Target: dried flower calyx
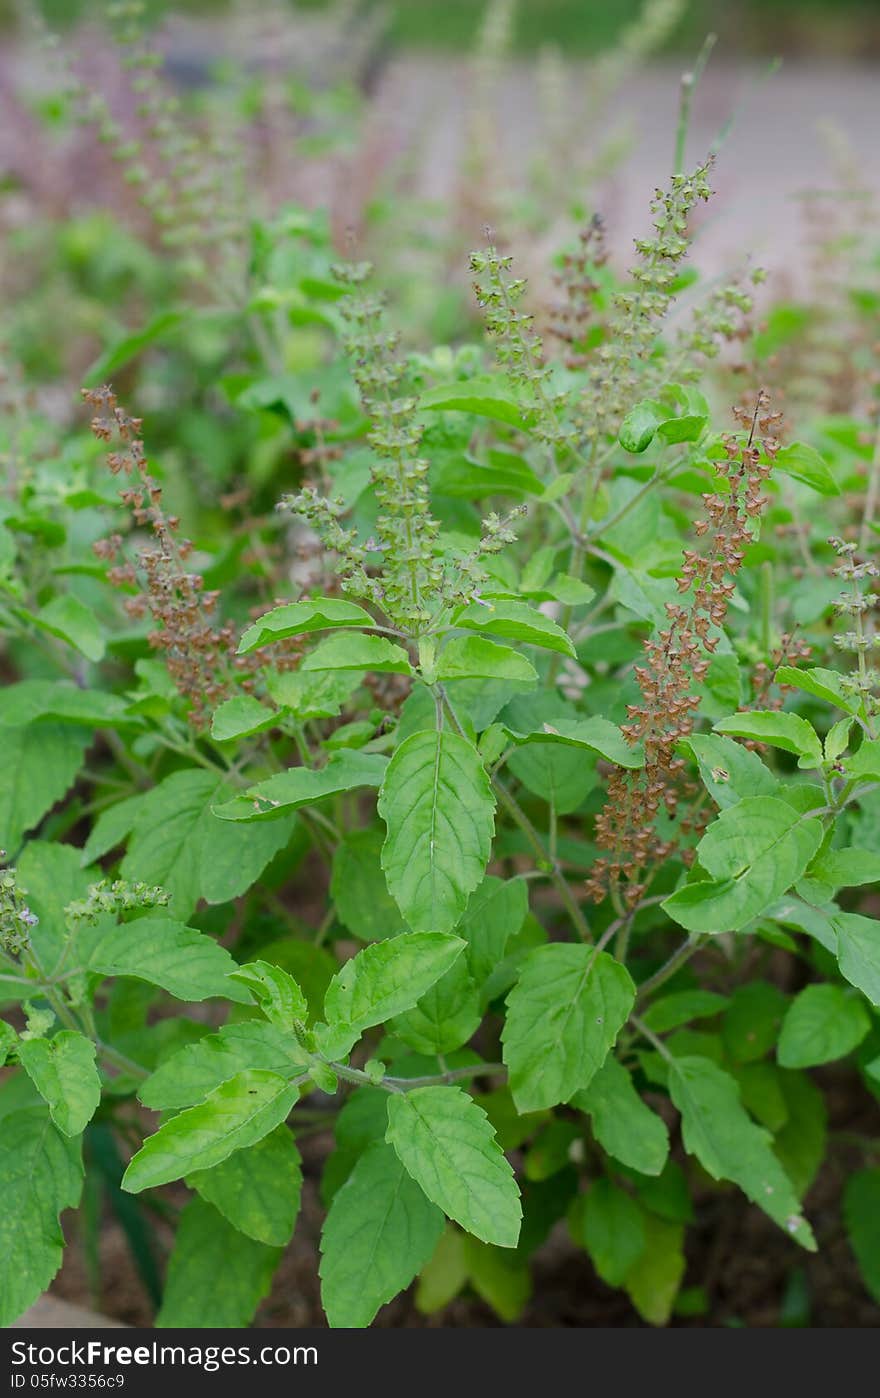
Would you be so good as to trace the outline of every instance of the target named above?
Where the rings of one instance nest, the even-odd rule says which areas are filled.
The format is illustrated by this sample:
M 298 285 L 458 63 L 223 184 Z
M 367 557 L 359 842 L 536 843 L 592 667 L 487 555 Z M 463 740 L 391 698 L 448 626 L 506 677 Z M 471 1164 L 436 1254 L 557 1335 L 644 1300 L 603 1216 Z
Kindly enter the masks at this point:
M 549 329 L 553 336 L 567 346 L 564 361 L 568 369 L 583 369 L 590 361 L 587 340 L 595 312 L 594 299 L 601 286 L 594 274 L 606 263 L 608 255 L 605 238 L 605 227 L 602 219 L 597 213 L 579 233 L 577 250 L 563 255 L 560 270 L 554 279 L 559 294 L 557 302 L 552 308 Z
M 179 693 L 189 702 L 188 717 L 195 728 L 205 727 L 216 706 L 231 695 L 239 683 L 244 690 L 252 687 L 249 678 L 262 666 L 265 657 L 258 651 L 242 657 L 235 656 L 236 634 L 234 626 L 215 620 L 220 592 L 204 590 L 202 577 L 188 565 L 193 552 L 192 542 L 179 536 L 180 520 L 163 509 L 161 486 L 150 471 L 141 434 L 142 420 L 127 415 L 109 386 L 83 390 L 83 398 L 96 411 L 90 426 L 98 440 L 115 446 L 106 457 L 111 473 L 129 478 L 119 496 L 139 528 L 149 529 L 151 537 L 137 551 L 136 563 L 120 561 L 124 540 L 117 532 L 93 544 L 96 555 L 113 565 L 108 572 L 110 582 L 127 590 L 124 607 L 133 620 L 149 614 L 155 624 L 148 637 L 151 646 L 163 652 L 166 667 Z M 275 647 L 274 663 L 282 668 L 295 657 L 295 647 L 286 655 Z
M 691 733 L 699 700 L 692 687 L 704 679 L 719 639 L 714 633 L 724 622 L 747 545 L 751 542 L 751 523 L 767 504 L 763 489 L 779 446 L 775 435 L 780 415 L 768 413 L 768 396 L 761 391 L 750 417 L 735 409 L 735 416 L 749 428 L 747 440 L 733 434 L 725 440 L 725 459 L 715 463 L 716 474 L 729 488 L 702 496 L 707 517 L 694 526 L 695 534 L 708 540 L 702 550 L 686 550 L 678 587 L 688 602 L 666 604 L 669 625 L 645 644 L 646 663 L 635 668 L 643 702 L 629 707 L 629 723 L 622 728 L 628 742 L 644 744 L 645 766 L 635 772 L 616 768 L 608 782 L 608 800 L 596 823 L 597 845 L 607 853 L 594 865 L 589 890 L 598 901 L 621 878 L 627 881 L 625 900 L 632 905 L 644 895 L 644 869 L 668 857 L 678 842 L 671 831 L 665 839 L 658 834 L 657 823 L 661 814 L 674 821 L 683 795 L 691 794 L 684 779 L 684 760 L 676 754 L 676 744 Z

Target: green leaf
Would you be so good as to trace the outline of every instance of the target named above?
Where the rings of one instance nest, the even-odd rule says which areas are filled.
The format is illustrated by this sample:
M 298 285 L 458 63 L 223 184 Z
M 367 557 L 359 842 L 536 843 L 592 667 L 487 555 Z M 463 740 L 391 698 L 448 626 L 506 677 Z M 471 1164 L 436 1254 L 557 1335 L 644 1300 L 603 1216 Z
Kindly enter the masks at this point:
M 554 600 L 573 608 L 588 605 L 596 595 L 595 589 L 574 576 L 564 573 L 559 573 L 534 594 L 537 600 Z
M 512 695 L 523 688 L 508 681 L 472 680 L 448 681 L 447 695 L 465 730 L 465 735 L 471 740 L 492 722 L 498 712 Z M 416 732 L 433 730 L 437 725 L 437 709 L 435 696 L 423 681 L 417 680 L 403 705 L 393 739 L 396 748 Z
M 509 451 L 489 448 L 486 463 L 457 453 L 442 456 L 432 464 L 431 481 L 434 492 L 441 496 L 474 500 L 493 495 L 504 495 L 519 499 L 542 494 L 545 485 L 523 458 Z
M 254 1144 L 285 1120 L 298 1097 L 298 1088 L 273 1072 L 250 1068 L 223 1082 L 198 1105 L 188 1108 L 164 1123 L 131 1159 L 120 1186 L 129 1193 L 137 1193 L 219 1164 L 236 1151 Z
M 572 1153 L 577 1156 L 582 1145 L 583 1128 L 573 1121 L 551 1118 L 538 1134 L 525 1153 L 523 1173 L 527 1181 L 534 1183 L 544 1182 L 571 1166 Z M 572 1152 L 575 1141 L 579 1143 Z
M 880 854 L 871 850 L 855 848 L 822 851 L 809 868 L 807 878 L 828 885 L 831 896 L 841 888 L 849 888 L 880 882 Z
M 669 1061 L 669 1087 L 673 1102 L 681 1114 L 684 1146 L 714 1179 L 730 1179 L 774 1221 L 808 1250 L 816 1250 L 811 1229 L 800 1213 L 798 1200 L 782 1167 L 771 1149 L 769 1134 L 750 1119 L 741 1104 L 736 1081 L 707 1059 L 686 1055 Z
M 813 448 L 802 442 L 795 442 L 780 449 L 773 458 L 774 471 L 779 472 L 805 484 L 823 496 L 834 496 L 840 494 L 840 488 L 822 456 Z
M 482 879 L 490 853 L 494 826 L 494 801 L 488 776 L 474 746 L 458 735 L 447 730 L 417 732 L 400 745 L 389 763 L 379 796 L 378 809 L 388 831 L 381 857 L 389 889 L 409 925 L 416 931 L 451 932 L 462 916 L 469 896 Z
M 763 362 L 807 332 L 813 321 L 815 312 L 812 307 L 784 301 L 771 307 L 761 329 L 753 333 L 752 340 L 754 352 L 759 362 Z
M 708 668 L 702 682 L 702 691 L 700 695 L 700 710 L 709 719 L 714 721 L 740 709 L 743 699 L 743 674 L 739 659 L 733 654 L 716 654 L 711 657 Z
M 377 826 L 364 829 L 347 832 L 334 851 L 330 892 L 339 920 L 349 932 L 364 941 L 373 941 L 396 936 L 407 928 L 397 906 L 389 892 L 381 865 L 381 852 L 385 833 Z
M 506 380 L 486 377 L 473 377 L 468 379 L 434 387 L 426 390 L 419 395 L 418 405 L 420 411 L 460 411 L 502 422 L 521 428 L 527 426 L 530 412 L 512 396 Z
M 133 830 L 140 812 L 143 795 L 139 793 L 113 804 L 102 811 L 95 821 L 82 852 L 81 861 L 83 865 L 91 864 L 124 843 Z
M 663 1120 L 645 1104 L 635 1087 L 628 1072 L 610 1052 L 587 1088 L 580 1091 L 571 1099 L 571 1104 L 590 1116 L 594 1133 L 599 1143 L 608 1154 L 641 1174 L 655 1176 L 662 1172 L 669 1153 L 669 1133 Z
M 467 1042 L 479 1027 L 482 1017 L 478 990 L 468 970 L 466 958 L 462 956 L 418 1001 L 413 1008 L 397 1016 L 389 1027 L 391 1032 L 416 1051 L 432 1056 L 450 1053 Z
M 647 1213 L 644 1217 L 645 1247 L 625 1278 L 625 1287 L 635 1308 L 647 1323 L 657 1326 L 666 1325 L 672 1313 L 673 1306 L 686 1270 L 686 1261 L 683 1248 L 685 1231 L 681 1224 L 668 1222 Z
M 468 1235 L 463 1235 L 464 1255 L 469 1280 L 473 1289 L 505 1323 L 512 1324 L 519 1318 L 532 1293 L 531 1275 L 528 1260 L 517 1251 L 498 1248 L 484 1243 Z
M 379 1308 L 406 1287 L 433 1255 L 444 1228 L 443 1214 L 412 1179 L 389 1145 L 375 1140 L 359 1158 L 347 1180 L 335 1194 L 322 1231 L 320 1276 L 322 1301 L 331 1327 L 368 1327 Z
M 573 644 L 565 631 L 542 613 L 524 603 L 512 601 L 497 600 L 489 604 L 472 604 L 454 618 L 454 625 L 465 630 L 487 632 L 507 639 L 516 640 L 575 658 L 576 654 Z
M 841 758 L 848 748 L 853 728 L 853 716 L 846 716 L 834 723 L 825 735 L 823 745 L 825 763 L 835 763 Z
M 720 1066 L 723 1062 L 723 1050 L 720 1036 L 714 1032 L 682 1028 L 673 1033 L 667 1040 L 666 1045 L 670 1053 L 676 1056 L 686 1056 L 690 1054 L 702 1055 Z M 649 1065 L 641 1058 L 641 1064 L 648 1080 L 665 1086 L 667 1075 L 665 1067 L 661 1062 L 658 1066 L 656 1074 L 652 1075 Z
M 467 1250 L 468 1236 L 452 1226 L 447 1225 L 430 1260 L 421 1269 L 415 1295 L 415 1306 L 421 1314 L 432 1314 L 441 1309 L 457 1296 L 469 1278 L 469 1264 Z
M 348 671 L 369 671 L 410 675 L 414 673 L 406 650 L 382 636 L 357 632 L 347 632 L 329 636 L 304 658 L 300 666 L 301 672 Z
M 305 995 L 293 977 L 280 967 L 263 960 L 259 960 L 237 967 L 231 978 L 249 990 L 269 1022 L 291 1034 L 297 1022 L 305 1022 L 309 1014 L 309 1006 Z
M 170 895 L 169 908 L 181 919 L 189 916 L 201 897 L 212 904 L 226 902 L 246 891 L 277 852 L 286 845 L 293 827 L 290 821 L 243 832 L 229 827 L 213 810 L 231 790 L 222 779 L 203 769 L 191 769 L 173 773 L 142 798 L 129 846 L 120 871 L 123 878 L 161 885 Z M 247 805 L 246 797 L 237 797 L 230 805 L 240 801 Z
M 314 598 L 283 605 L 268 612 L 244 632 L 238 650 L 238 654 L 244 654 L 273 642 L 311 632 L 339 627 L 374 627 L 375 621 L 362 607 L 342 599 Z
M 843 1214 L 848 1238 L 867 1289 L 876 1302 L 880 1303 L 880 1168 L 857 1170 L 846 1182 L 843 1197 Z
M 781 1083 L 783 1071 L 774 1064 L 767 1062 L 750 1062 L 736 1065 L 732 1070 L 740 1091 L 741 1100 L 747 1111 L 769 1130 L 774 1133 L 782 1129 L 788 1119 L 788 1109 Z
M 857 751 L 852 755 L 843 760 L 848 780 L 855 782 L 862 781 L 875 782 L 880 780 L 880 740 L 873 740 L 863 739 Z
M 309 673 L 298 671 L 269 672 L 265 677 L 269 696 L 279 707 L 289 710 L 301 723 L 318 718 L 336 717 L 361 683 L 361 676 L 358 672 L 344 671 L 329 671 Z
M 88 386 L 104 383 L 145 349 L 166 338 L 189 320 L 189 313 L 167 309 L 154 316 L 142 330 L 125 336 L 109 346 L 90 367 L 84 377 L 84 381 Z
M 102 630 L 92 610 L 72 594 L 56 597 L 40 610 L 35 619 L 40 628 L 67 642 L 88 660 L 98 662 L 104 657 L 106 647 Z
M 336 1118 L 334 1129 L 335 1140 L 339 1147 L 359 1156 L 373 1140 L 383 1140 L 387 1129 L 387 1112 L 388 1094 L 386 1090 L 376 1087 L 364 1086 L 354 1090 L 345 1102 Z
M 542 1126 L 552 1119 L 550 1112 L 543 1112 L 523 1115 L 518 1112 L 508 1088 L 504 1087 L 476 1096 L 477 1103 L 485 1110 L 502 1150 L 506 1152 L 514 1150 L 523 1145 Z
M 302 939 L 302 931 L 298 936 L 295 932 L 270 942 L 263 947 L 263 959 L 274 968 L 280 968 L 293 978 L 304 993 L 308 1006 L 309 1017 L 314 1018 L 320 1013 L 327 987 L 338 969 L 338 961 L 325 947 Z
M 284 1125 L 280 1125 L 254 1144 L 238 1151 L 210 1169 L 188 1174 L 186 1184 L 216 1209 L 235 1229 L 258 1242 L 274 1247 L 285 1247 L 292 1235 L 299 1210 L 302 1185 L 301 1158 L 291 1131 Z
M 502 1037 L 511 1091 L 520 1112 L 534 1111 L 568 1101 L 580 1090 L 587 1087 L 605 1060 L 634 1004 L 635 988 L 627 970 L 611 956 L 583 945 L 554 943 L 537 948 L 523 962 L 516 985 L 508 997 L 508 1011 Z
M 109 925 L 103 920 L 93 926 L 81 926 L 77 934 L 76 945 L 82 966 L 106 976 L 129 976 L 160 986 L 181 1000 L 198 1001 L 213 997 L 223 997 L 249 1004 L 250 996 L 231 980 L 230 975 L 239 968 L 229 953 L 211 938 L 179 922 L 157 917 L 148 917 L 121 926 Z
M 229 801 L 214 807 L 213 812 L 222 821 L 245 822 L 260 822 L 272 820 L 332 795 L 362 787 L 380 786 L 389 763 L 381 754 L 344 750 L 332 754 L 324 768 L 294 767 L 268 778 Z
M 72 726 L 50 723 L 41 723 L 26 726 L 4 728 L 0 734 L 0 845 L 10 856 L 18 849 L 24 833 L 34 827 L 65 794 L 79 772 L 90 738 L 86 731 Z
M 223 1026 L 219 1031 L 181 1049 L 165 1060 L 138 1090 L 138 1096 L 145 1106 L 154 1110 L 176 1110 L 202 1101 L 221 1084 L 250 1068 L 262 1069 L 286 1079 L 302 1071 L 307 1063 L 307 1056 L 291 1035 L 262 1020 L 249 1020 Z
M 352 1092 L 337 1115 L 334 1127 L 335 1148 L 324 1167 L 320 1188 L 322 1202 L 328 1207 L 339 1187 L 344 1184 L 359 1157 L 373 1141 L 384 1141 L 387 1125 L 387 1091 L 383 1088 L 364 1086 Z
M 408 1172 L 426 1194 L 446 1215 L 483 1241 L 505 1247 L 516 1247 L 521 1221 L 521 1206 L 513 1172 L 498 1145 L 486 1115 L 473 1099 L 456 1086 L 419 1088 L 389 1096 L 387 1139 Z
M 27 904 L 40 921 L 30 929 L 31 942 L 46 972 L 51 974 L 68 943 L 69 931 L 66 910 L 68 904 L 86 897 L 96 872 L 80 868 L 82 853 L 73 846 L 52 841 L 28 840 L 16 862 L 16 872 L 21 884 L 27 891 Z
M 684 414 L 677 417 L 667 418 L 659 424 L 657 431 L 666 444 L 672 445 L 687 442 L 698 441 L 706 428 L 707 420 L 706 415 L 696 414 Z
M 823 830 L 820 820 L 805 817 L 785 800 L 769 797 L 749 797 L 722 811 L 700 840 L 697 850 L 700 865 L 712 876 L 711 881 L 688 883 L 664 901 L 662 907 L 674 920 L 691 931 L 717 933 L 744 928 L 798 881 L 821 843 Z
M 827 1115 L 823 1093 L 806 1073 L 779 1070 L 778 1078 L 787 1111 L 787 1121 L 776 1133 L 773 1149 L 784 1168 L 799 1199 L 803 1198 L 812 1184 L 824 1160 L 827 1134 Z
M 645 400 L 635 405 L 626 415 L 621 422 L 618 434 L 620 444 L 628 453 L 637 454 L 644 452 L 651 443 L 666 412 L 661 405 L 650 400 Z
M 373 943 L 364 948 L 345 964 L 330 983 L 325 998 L 324 1013 L 329 1025 L 354 1043 L 364 1029 L 384 1022 L 393 1016 L 411 1008 L 434 983 L 447 972 L 466 946 L 463 939 L 445 934 L 408 932 L 391 939 Z
M 775 1045 L 788 1002 L 787 998 L 776 986 L 764 981 L 753 980 L 737 989 L 731 998 L 722 1023 L 722 1035 L 725 1051 L 736 1063 L 752 1062 L 765 1057 Z
M 376 724 L 368 718 L 349 722 L 342 725 L 322 739 L 322 746 L 328 751 L 333 751 L 349 748 L 360 749 L 371 739 L 376 735 Z
M 644 1250 L 646 1238 L 643 1210 L 631 1196 L 607 1180 L 599 1179 L 592 1183 L 582 1205 L 579 1230 L 580 1240 L 587 1251 L 599 1276 L 610 1286 L 619 1286 Z
M 0 726 L 16 727 L 42 720 L 58 720 L 91 728 L 138 726 L 139 720 L 127 716 L 127 702 L 114 695 L 94 690 L 82 689 L 64 681 L 30 680 L 6 686 L 0 694 Z
M 79 1203 L 82 1184 L 81 1140 L 68 1138 L 57 1130 L 43 1106 L 17 1110 L 4 1117 L 0 1134 L 0 1175 L 3 1181 L 3 1207 L 0 1211 L 0 1327 L 9 1327 L 46 1289 L 61 1265 L 64 1242 L 58 1215 Z
M 725 809 L 748 797 L 776 794 L 780 783 L 759 756 L 731 738 L 710 734 L 692 734 L 682 741 L 681 746 L 692 753 L 698 764 L 701 778 L 708 792 L 719 808 Z
M 831 918 L 831 926 L 837 938 L 837 953 L 839 969 L 846 979 L 864 993 L 873 1005 L 880 1007 L 880 934 L 877 920 L 852 913 L 839 912 Z
M 181 1215 L 169 1264 L 162 1304 L 155 1321 L 157 1328 L 242 1328 L 248 1326 L 260 1301 L 268 1292 L 281 1252 L 247 1237 L 235 1228 L 212 1206 L 200 1199 L 193 1199 Z
M 7 1062 L 11 1051 L 18 1042 L 18 1037 L 12 1027 L 5 1020 L 0 1020 L 0 1068 L 4 1067 Z
M 551 504 L 561 499 L 569 493 L 575 480 L 575 472 L 563 472 L 553 478 L 542 492 L 540 498 L 544 503 Z
M 526 789 L 552 806 L 558 816 L 577 810 L 598 781 L 597 765 L 594 753 L 588 755 L 572 746 L 555 742 L 529 741 L 521 745 L 507 758 L 510 770 Z
M 856 713 L 859 706 L 859 699 L 846 691 L 843 683 L 844 677 L 838 672 L 819 667 L 803 670 L 790 666 L 781 666 L 776 672 L 777 683 L 795 688 L 820 699 L 848 713 Z
M 616 765 L 631 769 L 641 768 L 644 764 L 644 755 L 639 747 L 634 747 L 627 743 L 618 727 L 601 716 L 574 719 L 560 718 L 544 723 L 541 728 L 527 733 L 508 728 L 508 732 L 513 739 L 530 745 L 537 744 L 561 745 L 590 750 Z
M 715 731 L 765 743 L 804 758 L 810 765 L 821 766 L 823 755 L 821 742 L 811 725 L 797 714 L 777 711 L 750 711 L 732 715 L 721 720 L 715 724 Z
M 55 1125 L 68 1137 L 79 1136 L 93 1116 L 100 1102 L 101 1088 L 95 1061 L 95 1044 L 79 1032 L 61 1029 L 52 1039 L 22 1039 L 18 1046 L 18 1058 L 37 1090 L 46 1102 Z
M 638 1198 L 651 1213 L 669 1222 L 688 1223 L 693 1221 L 694 1215 L 687 1179 L 683 1170 L 674 1160 L 669 1158 L 660 1176 L 637 1181 Z
M 866 1036 L 871 1028 L 870 1016 L 862 1001 L 837 985 L 809 985 L 795 997 L 784 1018 L 778 1046 L 778 1062 L 786 1068 L 806 1068 L 847 1056 Z
M 528 659 L 512 648 L 499 645 L 480 636 L 454 636 L 440 654 L 437 664 L 437 680 L 468 678 L 496 679 L 528 684 L 538 681 L 538 673 Z
M 221 704 L 215 712 L 212 720 L 211 735 L 217 742 L 226 742 L 250 736 L 263 731 L 278 723 L 278 715 L 255 698 L 245 695 L 230 699 Z
M 642 1021 L 656 1033 L 663 1033 L 695 1020 L 713 1017 L 728 1007 L 730 1001 L 725 997 L 709 991 L 694 989 L 669 994 L 652 1003 L 642 1014 Z
M 486 875 L 470 898 L 464 915 L 456 930 L 458 935 L 466 940 L 468 968 L 477 986 L 481 987 L 503 958 L 509 939 L 520 931 L 528 912 L 528 883 L 522 878 L 501 879 L 493 875 Z

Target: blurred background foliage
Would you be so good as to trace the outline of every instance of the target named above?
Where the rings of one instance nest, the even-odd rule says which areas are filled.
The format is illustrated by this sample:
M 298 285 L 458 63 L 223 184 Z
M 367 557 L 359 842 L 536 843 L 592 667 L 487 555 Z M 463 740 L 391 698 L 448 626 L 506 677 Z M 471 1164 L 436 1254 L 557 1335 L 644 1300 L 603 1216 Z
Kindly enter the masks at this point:
M 670 54 L 693 47 L 710 30 L 717 33 L 726 53 L 761 56 L 779 51 L 804 56 L 871 59 L 880 55 L 880 0 L 694 0 L 665 43 Z M 571 57 L 611 46 L 642 7 L 638 0 L 521 0 L 514 26 L 513 45 L 525 56 L 547 43 L 560 44 Z M 482 23 L 483 7 L 474 0 L 353 0 L 352 8 L 381 9 L 387 18 L 385 34 L 391 44 L 453 51 L 471 48 Z M 170 12 L 204 17 L 221 16 L 235 5 L 233 0 L 151 0 L 150 13 L 157 23 Z M 53 28 L 77 23 L 95 8 L 91 0 L 41 0 L 42 11 Z M 18 0 L 0 0 L 0 23 L 14 24 L 22 9 Z M 287 0 L 292 10 L 317 11 L 328 8 L 332 0 Z

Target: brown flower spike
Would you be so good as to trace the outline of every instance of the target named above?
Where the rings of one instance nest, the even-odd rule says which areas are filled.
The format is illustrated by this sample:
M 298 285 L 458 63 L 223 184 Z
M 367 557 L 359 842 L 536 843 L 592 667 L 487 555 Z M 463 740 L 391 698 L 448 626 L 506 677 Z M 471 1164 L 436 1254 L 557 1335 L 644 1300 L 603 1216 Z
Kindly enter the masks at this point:
M 241 657 L 235 655 L 236 631 L 230 623 L 219 624 L 215 617 L 219 592 L 204 590 L 202 576 L 186 567 L 194 547 L 189 540 L 178 537 L 179 519 L 163 511 L 161 486 L 150 472 L 141 435 L 142 421 L 126 414 L 109 385 L 81 391 L 86 402 L 96 411 L 90 428 L 100 442 L 117 444 L 106 458 L 112 474 L 128 476 L 131 483 L 119 492 L 123 502 L 131 511 L 136 526 L 149 528 L 153 539 L 138 550 L 137 565 L 126 561 L 109 569 L 109 580 L 119 587 L 137 588 L 142 574 L 143 589 L 125 598 L 124 608 L 134 620 L 149 613 L 156 625 L 147 638 L 151 646 L 163 652 L 167 669 L 179 693 L 190 701 L 188 719 L 196 729 L 206 727 L 215 708 L 235 691 L 238 683 L 246 692 L 254 687 L 253 677 L 267 661 L 262 649 Z M 117 533 L 92 545 L 97 556 L 113 564 L 122 551 L 123 538 Z M 283 647 L 274 647 L 272 661 L 280 669 L 297 663 L 299 647 L 294 639 Z
M 760 515 L 767 502 L 762 492 L 779 445 L 775 433 L 781 415 L 768 413 L 769 397 L 762 389 L 750 416 L 735 408 L 734 415 L 749 429 L 746 442 L 734 434 L 725 440 L 725 459 L 714 464 L 718 481 L 726 481 L 728 488 L 702 495 L 706 517 L 695 524 L 694 534 L 709 541 L 704 550 L 686 550 L 678 587 L 680 594 L 690 594 L 687 602 L 666 604 L 669 625 L 645 645 L 646 664 L 635 667 L 643 702 L 629 707 L 629 723 L 622 728 L 629 743 L 643 743 L 646 765 L 635 772 L 616 767 L 608 782 L 608 800 L 596 823 L 597 845 L 607 853 L 595 863 L 588 885 L 589 895 L 598 901 L 624 881 L 623 902 L 632 908 L 645 893 L 647 868 L 668 858 L 677 843 L 674 838 L 662 839 L 656 827 L 661 812 L 675 819 L 682 795 L 688 794 L 683 780 L 684 760 L 676 754 L 676 744 L 691 732 L 699 700 L 691 688 L 704 679 L 719 638 L 712 633 L 722 625 L 751 536 L 750 521 Z

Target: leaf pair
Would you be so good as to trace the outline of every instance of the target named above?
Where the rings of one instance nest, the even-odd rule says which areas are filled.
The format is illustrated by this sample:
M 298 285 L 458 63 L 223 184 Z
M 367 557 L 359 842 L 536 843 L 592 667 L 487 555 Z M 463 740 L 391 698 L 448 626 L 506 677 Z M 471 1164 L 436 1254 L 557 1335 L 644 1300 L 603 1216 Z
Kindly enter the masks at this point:
M 435 1086 L 389 1095 L 386 1142 L 374 1141 L 359 1158 L 347 1180 L 333 1198 L 322 1236 L 322 1298 L 331 1326 L 366 1326 L 380 1307 L 410 1283 L 433 1254 L 444 1228 L 444 1213 L 477 1238 L 503 1248 L 517 1245 L 522 1211 L 514 1176 L 483 1110 L 460 1088 Z

